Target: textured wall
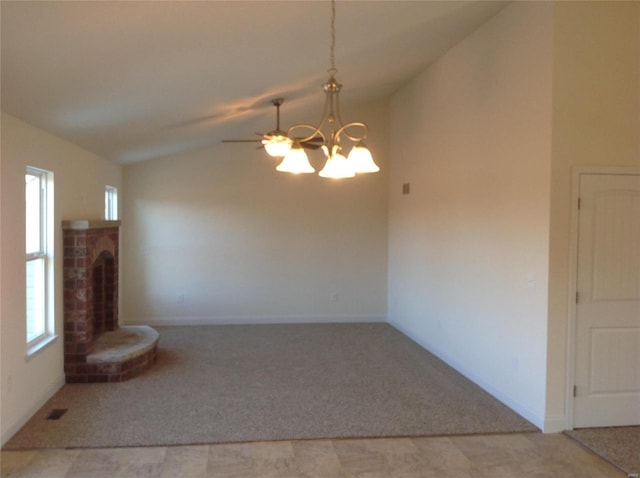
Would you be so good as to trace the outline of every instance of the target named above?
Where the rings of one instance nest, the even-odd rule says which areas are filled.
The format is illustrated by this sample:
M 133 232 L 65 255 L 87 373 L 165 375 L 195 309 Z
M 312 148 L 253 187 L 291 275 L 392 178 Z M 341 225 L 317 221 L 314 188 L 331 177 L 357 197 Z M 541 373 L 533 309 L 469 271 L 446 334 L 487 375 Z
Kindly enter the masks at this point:
M 2 118 L 2 169 L 1 173 L 2 189 L 1 217 L 2 229 L 2 299 L 0 303 L 1 325 L 1 386 L 2 440 L 3 444 L 37 410 L 64 381 L 63 363 L 63 308 L 62 265 L 62 220 L 89 219 L 104 219 L 104 185 L 111 185 L 121 189 L 121 168 L 75 146 L 3 113 Z M 25 283 L 25 245 L 24 177 L 27 164 L 54 172 L 54 210 L 53 225 L 54 237 L 52 278 L 54 290 L 52 312 L 55 316 L 55 332 L 60 338 L 26 360 Z
M 276 161 L 251 144 L 221 144 L 201 152 L 130 165 L 124 168 L 125 200 L 123 223 L 123 304 L 121 323 L 171 324 L 307 321 L 384 320 L 386 312 L 387 241 L 387 100 L 360 107 L 343 109 L 343 118 L 369 122 L 369 144 L 382 172 L 344 180 L 329 180 L 313 175 L 291 175 L 275 171 Z M 321 151 L 316 151 L 313 162 L 319 169 Z
M 549 193 L 550 184 L 552 61 L 552 5 L 547 3 L 531 2 L 512 4 L 447 53 L 392 98 L 389 263 L 389 321 L 441 357 L 539 426 L 544 422 L 545 399 Z M 410 183 L 410 195 L 402 195 L 402 184 Z

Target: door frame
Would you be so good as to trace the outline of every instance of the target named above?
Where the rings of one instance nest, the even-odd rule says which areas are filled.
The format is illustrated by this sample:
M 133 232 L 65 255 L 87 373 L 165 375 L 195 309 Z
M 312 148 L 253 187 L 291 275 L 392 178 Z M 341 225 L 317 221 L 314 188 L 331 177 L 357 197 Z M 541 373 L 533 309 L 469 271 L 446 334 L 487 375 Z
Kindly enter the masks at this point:
M 567 429 L 574 430 L 574 397 L 573 392 L 575 383 L 577 328 L 576 305 L 575 299 L 577 291 L 578 241 L 579 213 L 578 204 L 580 189 L 580 178 L 584 175 L 640 175 L 640 167 L 608 167 L 588 166 L 586 167 L 574 167 L 572 173 L 571 204 L 570 243 L 569 257 L 570 263 L 570 268 L 568 294 L 567 374 L 565 397 L 566 397 Z

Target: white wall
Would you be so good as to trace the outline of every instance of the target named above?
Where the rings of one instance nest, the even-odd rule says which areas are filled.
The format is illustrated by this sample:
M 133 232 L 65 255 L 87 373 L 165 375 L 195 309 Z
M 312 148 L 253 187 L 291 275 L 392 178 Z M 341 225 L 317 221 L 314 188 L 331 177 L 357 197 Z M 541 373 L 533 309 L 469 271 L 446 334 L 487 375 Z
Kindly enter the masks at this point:
M 383 172 L 342 180 L 327 180 L 314 175 L 293 176 L 275 171 L 276 162 L 252 144 L 221 144 L 201 152 L 129 165 L 124 168 L 124 192 L 126 196 L 123 220 L 123 304 L 120 321 L 128 323 L 169 324 L 256 323 L 262 322 L 384 320 L 386 315 L 387 241 L 387 193 L 388 101 L 378 101 L 359 107 L 344 108 L 344 120 L 367 121 L 370 127 L 368 144 Z M 321 167 L 321 151 L 316 151 L 315 167 Z
M 567 348 L 568 341 L 572 340 L 574 331 L 568 329 L 569 305 L 573 298 L 569 289 L 570 277 L 570 229 L 572 193 L 571 186 L 573 168 L 580 166 L 640 166 L 640 2 L 558 2 L 554 5 L 553 94 L 553 126 L 550 256 L 547 405 L 547 418 L 551 423 L 570 424 L 566 397 L 572 385 L 567 383 L 567 367 L 571 368 Z
M 524 2 L 510 5 L 451 50 L 392 98 L 389 251 L 389 321 L 540 427 L 544 424 L 546 365 L 549 214 L 552 111 L 552 3 Z M 410 195 L 402 195 L 402 183 L 410 183 Z
M 0 310 L 1 380 L 0 384 L 1 420 L 1 440 L 3 445 L 64 382 L 63 361 L 62 243 L 61 221 L 69 219 L 91 219 L 104 217 L 104 191 L 106 183 L 121 188 L 121 168 L 56 137 L 52 136 L 13 117 L 3 113 L 1 147 L 1 240 L 2 246 L 0 257 L 2 284 Z M 27 164 L 54 172 L 54 248 L 55 332 L 59 336 L 57 340 L 27 360 L 26 355 L 25 289 L 24 188 L 24 175 Z

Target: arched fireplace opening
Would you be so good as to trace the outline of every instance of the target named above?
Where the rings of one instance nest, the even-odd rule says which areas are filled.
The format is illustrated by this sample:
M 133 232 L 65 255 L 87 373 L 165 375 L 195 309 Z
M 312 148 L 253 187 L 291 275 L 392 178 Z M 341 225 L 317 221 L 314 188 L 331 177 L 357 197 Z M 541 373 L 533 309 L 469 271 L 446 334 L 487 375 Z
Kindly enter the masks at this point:
M 95 260 L 92 266 L 92 274 L 93 332 L 94 338 L 106 331 L 114 331 L 117 323 L 115 315 L 116 306 L 115 299 L 116 298 L 114 270 L 114 256 L 108 251 L 102 251 Z

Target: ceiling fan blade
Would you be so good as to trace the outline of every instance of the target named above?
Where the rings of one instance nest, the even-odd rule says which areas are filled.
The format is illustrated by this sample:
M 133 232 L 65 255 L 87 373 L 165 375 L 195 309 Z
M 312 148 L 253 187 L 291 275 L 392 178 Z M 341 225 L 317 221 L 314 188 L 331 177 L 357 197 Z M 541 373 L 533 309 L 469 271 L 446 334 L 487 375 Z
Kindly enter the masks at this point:
M 226 139 L 221 141 L 223 143 L 237 143 L 256 142 L 260 142 L 260 140 L 256 139 Z
M 304 148 L 306 149 L 313 150 L 319 149 L 324 143 L 324 142 L 323 138 L 319 135 L 305 141 L 300 141 L 300 145 Z
M 320 148 L 321 146 L 321 144 L 319 144 L 307 141 L 308 142 L 302 142 L 300 143 L 301 145 L 304 149 L 315 150 Z
M 284 98 L 277 98 L 271 101 L 276 108 L 276 129 L 265 133 L 254 132 L 260 139 L 224 140 L 221 141 L 224 143 L 257 142 L 268 142 L 277 137 L 287 137 L 287 132 L 280 130 L 279 109 L 284 101 Z M 303 147 L 310 149 L 318 149 L 323 141 L 321 136 L 317 136 L 302 143 Z

